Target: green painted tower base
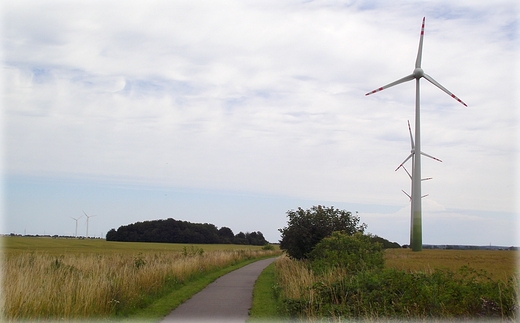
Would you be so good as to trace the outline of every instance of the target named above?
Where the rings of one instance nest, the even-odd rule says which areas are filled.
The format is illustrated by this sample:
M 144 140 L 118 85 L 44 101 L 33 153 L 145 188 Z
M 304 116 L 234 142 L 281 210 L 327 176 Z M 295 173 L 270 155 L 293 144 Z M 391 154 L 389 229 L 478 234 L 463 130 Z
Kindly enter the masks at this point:
M 411 243 L 411 247 L 412 251 L 422 251 L 422 219 L 421 212 L 414 212 L 414 216 L 412 230 Z

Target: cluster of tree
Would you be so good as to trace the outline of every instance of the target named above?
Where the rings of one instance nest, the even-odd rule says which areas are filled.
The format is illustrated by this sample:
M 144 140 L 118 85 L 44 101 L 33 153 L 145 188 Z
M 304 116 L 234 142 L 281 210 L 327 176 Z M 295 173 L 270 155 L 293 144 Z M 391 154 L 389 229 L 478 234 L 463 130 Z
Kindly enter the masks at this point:
M 296 210 L 290 210 L 287 212 L 288 222 L 287 226 L 279 230 L 281 234 L 280 248 L 285 251 L 291 257 L 295 259 L 308 259 L 314 248 L 325 238 L 332 236 L 334 231 L 349 236 L 357 234 L 363 235 L 367 226 L 364 222 L 360 224 L 360 218 L 348 211 L 318 205 L 306 210 L 299 208 Z M 382 248 L 400 248 L 399 244 L 374 235 L 366 235 L 372 242 L 380 244 Z
M 215 225 L 206 223 L 191 223 L 170 218 L 165 220 L 158 220 L 139 222 L 127 225 L 121 226 L 116 230 L 112 228 L 106 235 L 106 241 L 146 242 L 188 243 L 199 244 L 233 244 L 256 245 L 266 245 L 268 242 L 260 231 L 248 233 L 239 232 L 236 236 L 231 229 L 227 227 L 221 227 L 219 230 Z

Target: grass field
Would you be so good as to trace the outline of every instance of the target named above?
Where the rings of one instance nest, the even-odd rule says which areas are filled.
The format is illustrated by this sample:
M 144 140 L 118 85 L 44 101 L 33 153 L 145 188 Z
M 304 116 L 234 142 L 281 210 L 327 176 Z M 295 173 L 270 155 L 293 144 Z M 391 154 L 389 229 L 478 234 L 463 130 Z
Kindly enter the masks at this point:
M 427 272 L 437 268 L 440 269 L 449 269 L 453 271 L 457 271 L 463 266 L 467 266 L 477 270 L 484 270 L 494 279 L 506 280 L 516 272 L 518 273 L 517 266 L 519 251 L 499 250 L 424 250 L 420 252 L 413 252 L 409 249 L 387 249 L 385 252 L 385 267 L 414 272 L 420 271 Z
M 193 246 L 204 249 L 204 251 L 229 250 L 262 250 L 261 246 L 238 245 L 224 244 L 183 244 L 161 243 L 125 242 L 107 241 L 103 239 L 69 239 L 41 237 L 2 237 L 0 240 L 4 253 L 9 254 L 24 252 L 40 252 L 52 255 L 56 254 L 60 255 L 82 253 L 128 253 L 174 251 L 183 251 L 184 248 Z
M 4 237 L 2 241 L 3 251 L 2 272 L 4 276 L 2 289 L 3 293 L 2 312 L 5 320 L 42 320 L 109 319 L 128 317 L 141 317 L 140 312 L 147 312 L 146 317 L 153 317 L 158 301 L 171 305 L 162 306 L 160 311 L 167 311 L 173 309 L 166 307 L 177 305 L 207 284 L 225 272 L 225 268 L 234 268 L 256 259 L 277 255 L 279 251 L 267 251 L 257 246 L 231 245 L 189 245 L 177 244 L 110 242 L 102 240 L 90 240 L 14 237 Z M 163 296 L 168 296 L 168 302 L 160 301 Z M 185 288 L 195 283 L 197 288 Z

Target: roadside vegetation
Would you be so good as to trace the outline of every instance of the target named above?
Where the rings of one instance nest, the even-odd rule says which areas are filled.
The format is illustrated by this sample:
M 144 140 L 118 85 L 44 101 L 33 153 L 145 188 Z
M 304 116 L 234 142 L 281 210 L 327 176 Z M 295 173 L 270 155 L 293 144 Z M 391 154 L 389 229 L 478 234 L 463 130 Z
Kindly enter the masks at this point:
M 226 268 L 237 268 L 241 265 L 258 259 L 278 255 L 280 250 L 262 250 L 270 248 L 229 245 L 221 245 L 221 250 L 215 245 L 199 245 L 157 244 L 154 247 L 144 243 L 133 243 L 128 246 L 99 240 L 69 240 L 63 239 L 10 237 L 3 239 L 4 251 L 1 271 L 4 276 L 2 289 L 4 298 L 2 312 L 6 321 L 31 320 L 115 319 L 129 317 L 140 317 L 139 313 L 148 311 L 165 295 L 175 298 L 175 291 L 182 293 L 180 302 L 188 298 L 202 288 L 187 291 L 185 287 L 205 277 L 213 277 L 206 284 L 217 278 L 216 273 L 224 274 Z M 54 246 L 47 251 L 40 244 L 46 244 Z M 168 305 L 167 311 L 171 310 L 173 305 Z
M 335 267 L 319 272 L 313 271 L 311 262 L 295 260 L 285 256 L 274 263 L 276 280 L 273 295 L 280 309 L 279 316 L 309 320 L 316 320 L 324 318 L 340 319 L 421 319 L 488 319 L 497 318 L 515 321 L 518 308 L 518 276 L 512 275 L 507 281 L 491 279 L 489 273 L 465 266 L 456 271 L 447 269 L 437 268 L 426 271 L 407 271 L 390 268 L 366 270 L 351 274 L 346 268 Z
M 385 249 L 374 237 L 364 232 L 366 225 L 359 225 L 359 218 L 349 220 L 344 217 L 353 217 L 352 213 L 321 207 L 314 207 L 310 210 L 288 211 L 288 226 L 280 231 L 282 235 L 282 249 L 287 253 L 273 264 L 273 273 L 267 273 L 274 281 L 271 286 L 271 302 L 277 309 L 276 317 L 289 320 L 318 321 L 325 319 L 334 321 L 351 320 L 449 320 L 501 319 L 515 321 L 519 305 L 518 291 L 519 276 L 514 264 L 518 251 L 428 250 L 417 253 L 404 249 Z M 322 234 L 338 223 L 337 216 L 343 217 L 341 223 L 349 224 L 347 230 L 335 229 L 330 233 Z M 258 311 L 253 306 L 251 319 L 273 317 L 272 313 Z M 290 232 L 307 232 L 299 238 Z M 312 227 L 326 226 L 325 230 Z M 313 236 L 314 232 L 321 236 Z
M 273 288 L 276 284 L 276 279 L 275 274 L 274 263 L 270 263 L 262 272 L 257 279 L 254 286 L 252 306 L 250 312 L 250 316 L 248 322 L 263 322 L 280 321 L 284 318 L 281 317 L 281 305 L 278 301 L 278 298 L 274 297 Z

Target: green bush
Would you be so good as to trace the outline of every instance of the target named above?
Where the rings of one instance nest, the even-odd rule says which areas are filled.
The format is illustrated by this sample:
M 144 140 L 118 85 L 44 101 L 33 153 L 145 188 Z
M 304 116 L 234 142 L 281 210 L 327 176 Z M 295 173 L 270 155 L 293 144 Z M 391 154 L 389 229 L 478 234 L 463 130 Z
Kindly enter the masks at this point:
M 275 247 L 273 245 L 269 244 L 265 244 L 262 248 L 262 250 L 270 251 L 275 250 Z
M 184 257 L 198 256 L 202 256 L 204 254 L 204 250 L 201 248 L 193 246 L 191 246 L 188 248 L 185 246 L 184 245 L 182 253 Z
M 384 258 L 383 249 L 381 244 L 373 241 L 371 237 L 358 232 L 353 235 L 348 235 L 344 233 L 335 231 L 331 236 L 321 240 L 309 254 L 312 269 L 317 272 L 322 272 L 331 268 L 345 268 L 347 272 L 352 274 L 363 270 L 382 269 L 384 266 Z
M 324 238 L 329 236 L 335 231 L 341 231 L 347 234 L 351 235 L 357 232 L 365 232 L 366 224 L 359 224 L 360 218 L 350 212 L 329 207 L 319 205 L 307 210 L 300 208 L 296 210 L 291 210 L 287 212 L 288 222 L 287 227 L 278 230 L 281 233 L 280 248 L 287 252 L 288 256 L 295 259 L 306 259 L 314 247 Z
M 409 273 L 393 269 L 369 271 L 361 271 L 352 276 L 340 277 L 332 283 L 317 283 L 312 288 L 314 295 L 313 299 L 306 302 L 302 299 L 287 299 L 283 300 L 286 312 L 293 317 L 305 317 L 309 312 L 319 317 L 363 318 L 368 319 L 378 318 L 397 319 L 481 319 L 499 318 L 515 320 L 516 316 L 515 312 L 518 308 L 518 302 L 514 282 L 493 281 L 485 272 L 479 272 L 464 266 L 458 273 L 447 270 L 436 270 L 431 273 Z

